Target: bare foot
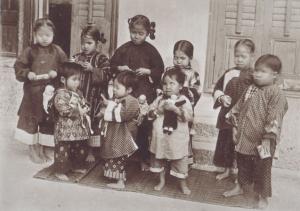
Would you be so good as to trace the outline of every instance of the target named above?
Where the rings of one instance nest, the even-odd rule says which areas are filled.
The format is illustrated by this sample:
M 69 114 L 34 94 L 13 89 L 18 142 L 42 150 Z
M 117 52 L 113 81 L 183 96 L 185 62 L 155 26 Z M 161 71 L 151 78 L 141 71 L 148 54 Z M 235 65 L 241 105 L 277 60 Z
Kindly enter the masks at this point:
M 43 150 L 44 147 L 43 146 L 41 150 L 40 148 L 40 152 L 39 155 L 41 159 L 45 162 L 49 162 L 52 161 L 52 157 L 51 159 L 46 153 L 44 148 Z
M 55 177 L 62 181 L 69 181 L 69 179 L 67 175 L 58 173 L 53 174 L 55 175 Z
M 106 185 L 109 187 L 115 189 L 124 189 L 125 188 L 125 184 L 123 180 L 118 180 L 118 182 L 116 183 L 110 183 Z
M 86 156 L 86 161 L 91 163 L 94 162 L 95 162 L 95 157 L 92 152 L 89 152 L 87 158 Z
M 180 186 L 182 193 L 186 195 L 190 195 L 191 193 L 191 191 L 188 187 L 186 183 L 186 180 L 185 179 L 181 179 L 180 182 Z
M 84 174 L 88 171 L 85 169 L 72 169 L 72 172 L 77 173 Z
M 143 162 L 141 162 L 141 171 L 149 171 L 150 169 L 149 165 L 147 163 Z
M 159 191 L 161 191 L 165 185 L 165 181 L 160 181 L 159 184 L 158 183 L 155 187 L 154 185 L 154 190 Z
M 224 192 L 223 195 L 225 197 L 230 197 L 240 195 L 244 193 L 243 190 L 239 184 L 235 184 L 237 185 L 231 190 Z
M 223 173 L 219 174 L 216 176 L 216 180 L 220 181 L 221 180 L 225 179 L 225 178 L 229 177 L 230 173 L 230 169 L 228 168 L 227 167 Z
M 259 209 L 266 209 L 268 206 L 268 199 L 263 197 L 259 197 L 258 206 Z
M 40 157 L 36 146 L 34 145 L 30 145 L 29 148 L 29 157 L 32 162 L 37 164 L 41 164 L 44 163 L 44 160 Z
M 158 183 L 155 187 L 154 185 L 154 190 L 159 191 L 163 190 L 162 189 L 165 185 L 165 171 L 163 171 L 159 173 L 161 174 L 159 175 L 160 179 L 159 185 Z
M 34 154 L 30 154 L 29 157 L 30 160 L 34 163 L 39 164 L 43 164 L 44 162 L 44 160 L 39 157 L 39 156 Z

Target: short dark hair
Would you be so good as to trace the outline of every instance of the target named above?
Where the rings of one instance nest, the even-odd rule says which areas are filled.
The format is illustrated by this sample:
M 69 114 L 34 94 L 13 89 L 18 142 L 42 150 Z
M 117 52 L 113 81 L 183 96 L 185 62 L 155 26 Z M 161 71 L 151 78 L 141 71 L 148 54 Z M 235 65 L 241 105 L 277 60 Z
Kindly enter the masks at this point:
M 255 46 L 254 42 L 250 39 L 239 39 L 241 40 L 237 41 L 234 47 L 234 51 L 236 51 L 236 49 L 240 46 L 245 46 L 249 49 L 250 53 L 254 53 L 255 51 Z
M 77 74 L 81 74 L 80 73 L 83 69 L 83 67 L 81 65 L 74 62 L 64 62 L 61 66 L 59 72 L 59 76 L 61 77 L 65 77 L 63 78 L 67 79 L 72 76 Z
M 255 68 L 256 68 L 261 65 L 266 65 L 264 66 L 268 67 L 279 74 L 281 73 L 282 65 L 281 60 L 276 56 L 271 54 L 267 54 L 265 55 L 261 55 L 263 56 L 259 57 L 255 63 Z
M 51 20 L 47 18 L 39 18 L 41 19 L 37 19 L 34 23 L 33 28 L 33 32 L 37 33 L 36 32 L 43 26 L 46 26 L 52 29 L 53 33 L 55 33 L 55 26 Z
M 123 71 L 116 76 L 115 80 L 116 80 L 121 84 L 124 86 L 125 86 L 126 89 L 130 88 L 135 89 L 137 86 L 137 79 L 136 75 L 133 71 L 129 71 L 130 70 L 126 71 Z
M 181 41 L 177 41 L 174 46 L 173 53 L 175 56 L 175 52 L 178 50 L 182 51 L 183 52 L 191 59 L 193 58 L 193 55 L 194 47 L 192 43 L 186 40 L 179 40 Z
M 84 28 L 83 29 L 81 33 L 81 39 L 87 36 L 93 37 L 92 38 L 93 40 L 97 42 L 98 41 L 102 42 L 100 43 L 105 43 L 106 41 L 106 39 L 104 37 L 104 33 L 100 33 L 99 29 L 96 26 L 92 25 L 88 24 L 90 25 L 88 25 Z
M 180 85 L 184 85 L 185 79 L 186 81 L 186 76 L 181 69 L 177 67 L 174 67 L 170 69 L 165 72 L 162 79 L 162 83 L 163 83 L 166 77 L 169 76 L 171 78 L 175 76 L 176 80 Z

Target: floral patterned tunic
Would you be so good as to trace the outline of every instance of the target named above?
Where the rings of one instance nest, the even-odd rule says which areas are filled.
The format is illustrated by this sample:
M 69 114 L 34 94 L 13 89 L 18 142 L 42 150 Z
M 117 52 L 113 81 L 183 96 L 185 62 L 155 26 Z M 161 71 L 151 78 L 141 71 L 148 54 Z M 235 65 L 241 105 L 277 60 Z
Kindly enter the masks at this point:
M 84 103 L 84 99 L 81 93 L 74 93 L 66 89 L 57 89 L 54 100 L 54 106 L 58 113 L 58 118 L 55 123 L 54 134 L 55 142 L 62 141 L 72 141 L 85 140 L 89 138 L 89 126 L 87 122 L 82 120 L 79 111 L 78 106 L 74 106 L 74 101 L 81 102 L 79 103 Z M 78 99 L 73 100 L 77 97 Z

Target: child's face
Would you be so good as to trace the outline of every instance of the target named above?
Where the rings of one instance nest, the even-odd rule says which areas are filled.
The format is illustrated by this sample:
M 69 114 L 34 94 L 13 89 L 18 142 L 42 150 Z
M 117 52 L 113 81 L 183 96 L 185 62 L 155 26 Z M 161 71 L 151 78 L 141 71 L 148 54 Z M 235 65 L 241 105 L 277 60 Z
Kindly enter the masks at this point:
M 116 78 L 114 81 L 113 87 L 113 91 L 114 97 L 118 99 L 126 96 L 130 94 L 132 90 L 131 88 L 127 89 L 123 84 L 119 83 L 119 82 Z
M 235 49 L 234 56 L 234 62 L 237 67 L 241 69 L 249 68 L 252 62 L 253 58 L 253 54 L 251 53 L 249 48 L 245 46 L 241 45 L 240 45 Z
M 177 81 L 175 76 L 171 77 L 170 76 L 166 76 L 164 79 L 163 84 L 163 90 L 164 94 L 168 95 L 166 96 L 176 95 L 178 96 L 180 92 L 181 88 L 182 90 L 182 85 L 177 82 L 179 81 Z
M 96 52 L 97 46 L 97 42 L 90 36 L 86 36 L 82 38 L 81 45 L 82 50 L 84 54 L 88 55 L 94 52 L 95 50 Z
M 180 67 L 181 68 L 188 67 L 190 64 L 190 59 L 183 51 L 177 50 L 176 50 L 173 58 L 173 62 L 174 66 Z
M 130 37 L 132 42 L 137 45 L 142 44 L 146 39 L 149 33 L 146 30 L 143 25 L 137 24 L 132 27 L 134 28 L 130 28 Z
M 50 27 L 45 26 L 41 26 L 35 33 L 36 42 L 42 46 L 46 47 L 47 46 L 51 44 L 53 40 L 54 34 L 53 29 Z
M 277 73 L 275 72 L 270 68 L 262 64 L 256 67 L 254 72 L 253 75 L 254 83 L 259 86 L 265 86 L 272 85 L 274 82 L 277 76 Z
M 75 92 L 78 90 L 80 83 L 80 74 L 76 74 L 71 76 L 66 80 L 66 81 L 65 85 L 67 89 Z

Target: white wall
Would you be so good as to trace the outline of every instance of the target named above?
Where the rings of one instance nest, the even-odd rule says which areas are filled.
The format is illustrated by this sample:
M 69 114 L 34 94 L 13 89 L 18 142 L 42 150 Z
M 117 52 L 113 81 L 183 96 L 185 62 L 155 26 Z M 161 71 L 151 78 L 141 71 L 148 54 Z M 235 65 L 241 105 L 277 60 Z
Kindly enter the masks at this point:
M 119 11 L 118 42 L 118 47 L 129 40 L 128 19 L 138 14 L 142 14 L 148 17 L 152 21 L 156 22 L 156 39 L 153 41 L 148 38 L 148 41 L 156 47 L 160 53 L 164 61 L 166 66 L 172 65 L 173 47 L 176 41 L 183 39 L 189 40 L 194 46 L 194 60 L 192 64 L 193 65 L 200 70 L 201 81 L 203 86 L 204 78 L 206 57 L 208 29 L 209 9 L 209 4 L 210 0 L 134 0 L 120 0 Z

